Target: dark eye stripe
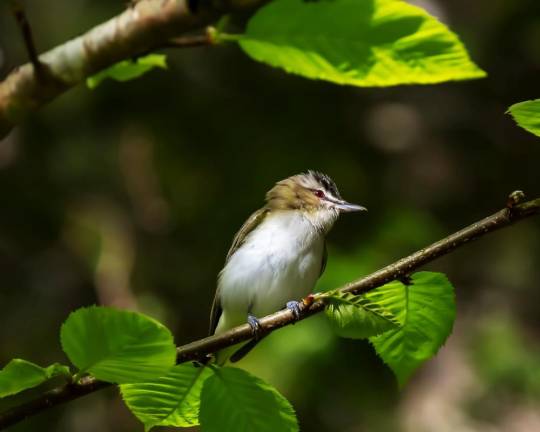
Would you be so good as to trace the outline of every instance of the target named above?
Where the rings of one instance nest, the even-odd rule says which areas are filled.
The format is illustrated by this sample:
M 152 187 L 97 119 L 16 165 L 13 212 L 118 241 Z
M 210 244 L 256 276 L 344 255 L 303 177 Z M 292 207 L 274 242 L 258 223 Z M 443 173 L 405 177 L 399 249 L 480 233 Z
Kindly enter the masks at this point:
M 325 190 L 335 197 L 339 199 L 341 198 L 338 190 L 336 185 L 332 179 L 326 175 L 322 173 L 315 171 L 310 171 L 311 175 L 322 185 Z

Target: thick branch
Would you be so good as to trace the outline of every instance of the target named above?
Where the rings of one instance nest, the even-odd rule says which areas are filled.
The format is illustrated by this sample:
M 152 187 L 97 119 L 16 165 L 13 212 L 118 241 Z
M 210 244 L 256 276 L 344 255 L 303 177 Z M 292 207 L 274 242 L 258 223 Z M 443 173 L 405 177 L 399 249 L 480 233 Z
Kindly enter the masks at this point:
M 445 238 L 373 273 L 363 278 L 346 285 L 339 289 L 357 294 L 371 290 L 407 275 L 437 258 L 453 251 L 459 247 L 478 238 L 533 215 L 540 214 L 540 198 L 519 204 L 510 201 L 508 207 Z M 47 392 L 30 402 L 13 408 L 0 414 L 0 431 L 16 423 L 43 410 L 80 397 L 111 385 L 97 380 L 88 376 L 77 383 L 62 386 Z M 249 325 L 245 324 L 220 335 L 208 337 L 183 346 L 179 347 L 177 359 L 178 363 L 201 359 L 207 355 L 252 338 L 252 331 Z M 290 310 L 283 310 L 260 319 L 261 328 L 265 332 L 270 332 L 295 322 L 295 318 Z M 324 310 L 324 302 L 319 298 L 312 303 L 304 305 L 301 320 Z
M 226 13 L 249 9 L 263 4 L 265 0 L 140 0 L 121 14 L 77 37 L 39 56 L 39 62 L 34 59 L 34 63 L 40 65 L 38 72 L 32 63 L 25 64 L 11 72 L 0 84 L 0 140 L 27 114 L 37 109 L 97 72 L 106 68 L 117 62 L 169 44 L 171 39 L 190 31 L 203 28 Z

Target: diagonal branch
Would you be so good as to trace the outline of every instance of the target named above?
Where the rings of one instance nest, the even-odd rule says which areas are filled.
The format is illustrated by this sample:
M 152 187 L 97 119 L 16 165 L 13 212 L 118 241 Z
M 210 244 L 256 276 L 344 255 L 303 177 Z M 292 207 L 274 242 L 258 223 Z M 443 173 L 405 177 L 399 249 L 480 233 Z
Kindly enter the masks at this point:
M 520 203 L 522 193 L 513 193 L 509 199 L 507 207 L 449 236 L 363 278 L 345 285 L 341 290 L 357 294 L 363 293 L 381 286 L 389 282 L 406 276 L 420 267 L 478 238 L 534 215 L 540 214 L 540 198 Z M 44 393 L 33 400 L 0 413 L 0 431 L 46 409 L 78 398 L 111 385 L 88 376 L 76 383 L 66 384 Z M 212 353 L 252 338 L 252 331 L 249 325 L 244 324 L 219 335 L 212 336 L 181 346 L 177 350 L 177 359 L 178 363 L 201 359 Z M 260 319 L 261 328 L 266 333 L 297 322 L 291 310 L 283 310 Z M 324 310 L 324 293 L 316 296 L 313 302 L 303 303 L 301 320 Z
M 12 71 L 0 84 L 0 139 L 9 133 L 10 129 L 26 115 L 59 96 L 64 92 L 82 82 L 88 77 L 118 62 L 169 44 L 171 40 L 187 32 L 198 29 L 202 29 L 226 13 L 252 9 L 263 4 L 266 0 L 140 0 L 120 14 L 106 22 L 95 27 L 84 34 L 60 45 Z

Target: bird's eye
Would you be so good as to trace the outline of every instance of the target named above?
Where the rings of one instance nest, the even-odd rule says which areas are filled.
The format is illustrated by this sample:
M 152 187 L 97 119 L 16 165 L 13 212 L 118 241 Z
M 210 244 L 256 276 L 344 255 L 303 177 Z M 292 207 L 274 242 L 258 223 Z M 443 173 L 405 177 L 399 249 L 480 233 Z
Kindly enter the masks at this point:
M 318 190 L 314 190 L 314 194 L 319 198 L 323 198 L 325 195 L 323 191 L 319 189 Z

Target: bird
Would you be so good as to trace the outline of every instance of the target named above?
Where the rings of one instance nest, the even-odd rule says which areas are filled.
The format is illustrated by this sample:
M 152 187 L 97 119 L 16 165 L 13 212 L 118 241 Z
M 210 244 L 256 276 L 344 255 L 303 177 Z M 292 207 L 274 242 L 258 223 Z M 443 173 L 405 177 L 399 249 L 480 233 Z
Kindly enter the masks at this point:
M 226 257 L 225 264 L 218 276 L 217 286 L 210 314 L 210 335 L 222 333 L 247 321 L 255 337 L 240 348 L 222 350 L 215 355 L 217 363 L 236 362 L 245 356 L 263 338 L 258 318 L 268 315 L 286 307 L 291 310 L 298 320 L 301 312 L 299 301 L 311 293 L 318 279 L 325 270 L 327 255 L 325 238 L 341 213 L 367 211 L 365 207 L 347 202 L 343 200 L 334 181 L 327 175 L 317 171 L 310 170 L 277 182 L 266 194 L 266 204 L 250 216 L 235 236 Z

